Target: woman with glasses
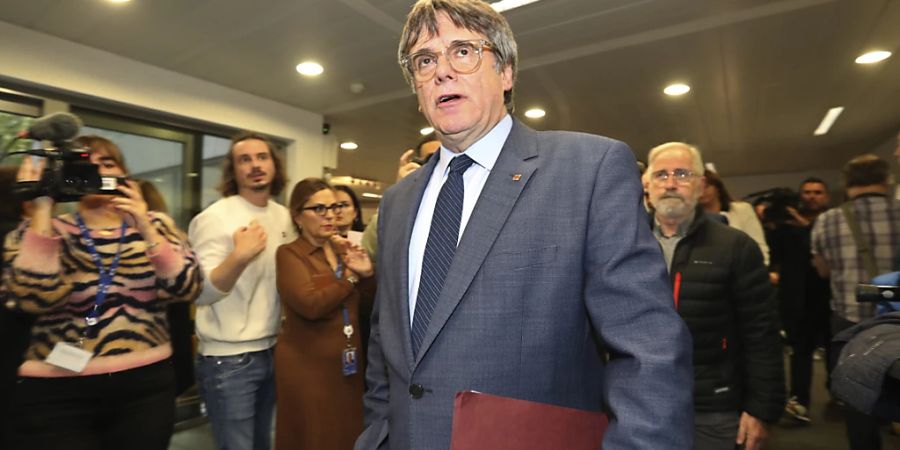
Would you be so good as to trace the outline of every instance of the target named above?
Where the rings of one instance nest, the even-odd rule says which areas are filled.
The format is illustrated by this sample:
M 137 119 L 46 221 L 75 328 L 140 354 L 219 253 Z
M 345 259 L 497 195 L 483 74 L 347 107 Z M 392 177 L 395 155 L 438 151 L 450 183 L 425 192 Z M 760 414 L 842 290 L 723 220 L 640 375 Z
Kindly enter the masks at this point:
M 299 182 L 292 191 L 289 208 L 300 237 L 292 243 L 281 246 L 276 253 L 276 285 L 284 310 L 285 319 L 275 352 L 275 371 L 277 403 L 281 412 L 276 418 L 275 448 L 285 450 L 350 450 L 363 428 L 364 356 L 360 351 L 360 339 L 358 315 L 361 288 L 372 281 L 373 266 L 365 251 L 336 236 L 335 215 L 342 208 L 332 187 L 322 180 L 309 178 Z
M 341 236 L 346 237 L 349 231 L 363 232 L 365 229 L 362 219 L 362 213 L 359 201 L 352 189 L 349 186 L 337 185 L 334 188 L 337 201 L 341 208 L 336 211 L 336 219 L 337 233 Z
M 175 383 L 166 307 L 172 301 L 191 301 L 198 295 L 203 282 L 195 255 L 170 217 L 162 213 L 150 212 L 136 182 L 118 186 L 119 195 L 88 194 L 81 197 L 74 212 L 53 217 L 54 199 L 39 196 L 32 203 L 31 217 L 7 236 L 4 248 L 3 285 L 9 294 L 3 307 L 37 316 L 13 396 L 9 442 L 0 443 L 3 449 L 167 449 L 174 424 Z M 125 177 L 128 173 L 120 148 L 112 142 L 99 136 L 84 136 L 74 141 L 88 150 L 90 160 L 104 177 Z M 41 170 L 26 159 L 18 173 L 18 181 L 38 180 Z

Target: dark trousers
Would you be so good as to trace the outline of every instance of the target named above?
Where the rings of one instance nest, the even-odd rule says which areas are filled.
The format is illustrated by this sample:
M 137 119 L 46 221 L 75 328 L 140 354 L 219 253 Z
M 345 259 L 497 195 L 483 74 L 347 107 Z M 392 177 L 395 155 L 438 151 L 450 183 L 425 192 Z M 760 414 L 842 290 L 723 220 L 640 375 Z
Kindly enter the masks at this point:
M 817 346 L 824 338 L 824 342 L 830 342 L 829 312 L 821 308 L 815 309 L 808 309 L 804 312 L 802 317 L 794 317 L 787 329 L 788 340 L 793 352 L 790 358 L 790 396 L 796 396 L 799 403 L 807 407 L 810 405 L 810 396 L 813 373 L 813 355 Z
M 167 450 L 174 425 L 174 374 L 171 359 L 147 366 L 110 374 L 57 378 L 19 378 L 13 398 L 13 407 L 16 414 L 12 419 L 7 443 L 0 447 L 10 450 L 40 449 L 45 450 Z
M 7 429 L 14 412 L 11 408 L 11 402 L 17 378 L 17 371 L 23 360 L 24 354 L 27 350 L 30 340 L 32 324 L 36 321 L 35 316 L 14 312 L 0 306 L 0 347 L 0 443 L 2 443 Z
M 881 423 L 879 419 L 870 415 L 858 411 L 848 405 L 844 409 L 844 413 L 850 450 L 879 450 L 882 448 L 881 429 Z M 833 335 L 836 335 L 842 331 L 857 324 L 836 315 L 832 315 L 831 320 L 831 330 Z M 829 367 L 833 368 L 839 358 L 839 353 L 835 351 L 829 362 Z

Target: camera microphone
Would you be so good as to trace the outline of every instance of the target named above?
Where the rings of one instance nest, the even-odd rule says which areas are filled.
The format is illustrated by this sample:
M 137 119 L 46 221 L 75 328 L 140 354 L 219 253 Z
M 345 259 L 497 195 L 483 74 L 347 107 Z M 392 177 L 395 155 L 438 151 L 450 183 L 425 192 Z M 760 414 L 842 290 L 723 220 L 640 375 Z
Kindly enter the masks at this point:
M 82 125 L 81 120 L 73 114 L 61 112 L 52 114 L 39 118 L 30 125 L 27 131 L 23 131 L 18 134 L 18 138 L 38 140 L 45 140 L 57 142 L 68 140 L 75 138 L 78 134 Z

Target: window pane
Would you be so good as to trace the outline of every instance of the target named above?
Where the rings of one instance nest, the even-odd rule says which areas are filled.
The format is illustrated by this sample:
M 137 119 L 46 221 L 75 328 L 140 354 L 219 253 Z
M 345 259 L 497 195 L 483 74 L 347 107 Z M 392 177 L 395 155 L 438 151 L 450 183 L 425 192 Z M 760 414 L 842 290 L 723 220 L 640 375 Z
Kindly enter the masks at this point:
M 221 180 L 222 166 L 224 159 L 228 152 L 230 145 L 230 140 L 221 137 L 209 135 L 204 135 L 202 141 L 202 177 L 201 208 L 204 209 L 212 203 L 222 197 L 217 188 Z

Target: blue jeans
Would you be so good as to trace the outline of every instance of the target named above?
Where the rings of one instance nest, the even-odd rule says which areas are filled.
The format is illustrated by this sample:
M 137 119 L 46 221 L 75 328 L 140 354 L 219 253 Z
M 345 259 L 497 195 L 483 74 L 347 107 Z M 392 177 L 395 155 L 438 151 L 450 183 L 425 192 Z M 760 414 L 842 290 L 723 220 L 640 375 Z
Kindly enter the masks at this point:
M 199 356 L 197 363 L 198 384 L 205 403 L 217 450 L 271 450 L 271 432 L 275 401 L 275 392 L 273 366 L 273 348 L 261 351 L 227 356 Z

